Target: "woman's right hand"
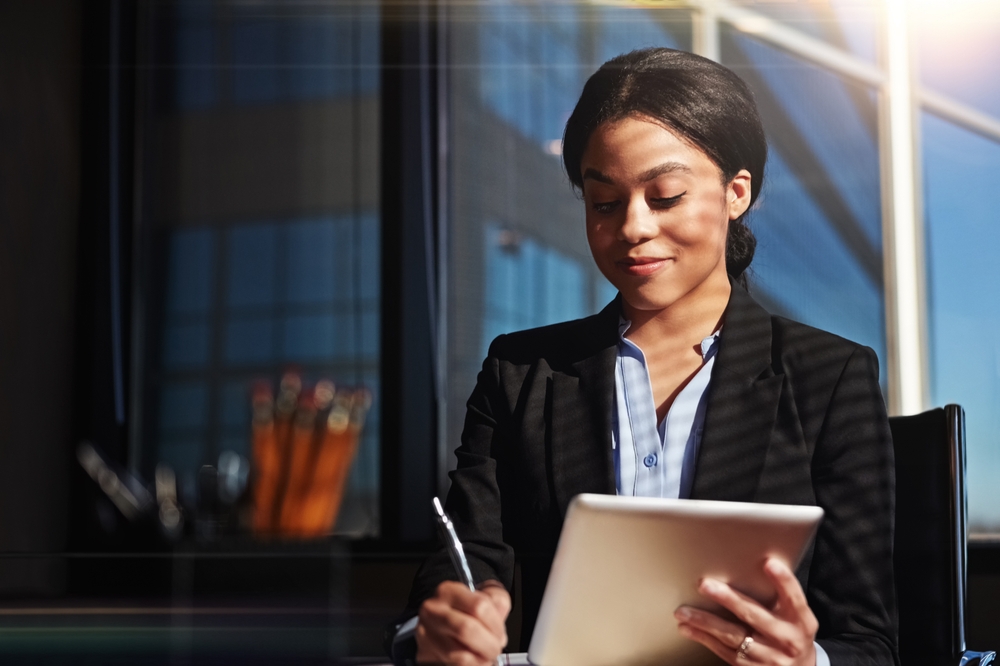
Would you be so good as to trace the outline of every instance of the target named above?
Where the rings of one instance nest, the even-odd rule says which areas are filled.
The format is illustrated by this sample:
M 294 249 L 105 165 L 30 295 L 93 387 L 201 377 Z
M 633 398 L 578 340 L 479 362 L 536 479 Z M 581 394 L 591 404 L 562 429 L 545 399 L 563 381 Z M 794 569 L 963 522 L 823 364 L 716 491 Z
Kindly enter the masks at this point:
M 511 608 L 511 596 L 499 581 L 487 581 L 475 593 L 459 582 L 447 581 L 438 585 L 435 596 L 424 601 L 420 608 L 415 636 L 417 644 L 416 660 L 420 663 L 436 663 L 459 666 L 493 666 L 507 642 L 505 622 Z

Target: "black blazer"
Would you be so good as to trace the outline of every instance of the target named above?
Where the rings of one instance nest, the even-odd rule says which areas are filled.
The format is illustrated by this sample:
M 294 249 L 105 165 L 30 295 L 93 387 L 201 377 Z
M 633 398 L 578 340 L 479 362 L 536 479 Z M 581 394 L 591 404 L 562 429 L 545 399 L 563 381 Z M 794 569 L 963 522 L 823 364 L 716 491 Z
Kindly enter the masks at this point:
M 831 334 L 768 313 L 734 283 L 709 388 L 705 425 L 695 471 L 692 498 L 823 506 L 826 514 L 813 546 L 797 573 L 820 625 L 818 639 L 834 664 L 898 664 L 892 558 L 894 477 L 891 438 L 878 379 L 878 363 L 874 351 Z M 497 579 L 513 591 L 515 556 L 521 564 L 522 642 L 527 648 L 568 503 L 578 492 L 615 493 L 611 440 L 620 303 L 616 300 L 601 312 L 587 318 L 502 336 L 494 340 L 468 405 L 464 431 L 446 507 L 465 546 L 475 579 Z M 456 576 L 444 550 L 427 560 L 414 581 L 408 608 L 414 611 L 441 581 Z

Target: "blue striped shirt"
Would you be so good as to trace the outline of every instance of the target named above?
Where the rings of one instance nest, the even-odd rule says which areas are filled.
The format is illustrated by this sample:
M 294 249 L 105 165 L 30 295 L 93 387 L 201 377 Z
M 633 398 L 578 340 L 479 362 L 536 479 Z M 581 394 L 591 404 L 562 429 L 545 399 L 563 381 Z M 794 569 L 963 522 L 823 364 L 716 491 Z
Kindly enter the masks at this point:
M 663 420 L 657 424 L 656 410 L 647 363 L 642 350 L 625 336 L 632 322 L 620 318 L 615 380 L 616 392 L 612 439 L 617 495 L 689 499 L 691 494 L 695 465 L 703 431 L 708 391 L 721 330 L 703 339 L 701 345 L 703 365 L 676 397 Z M 816 666 L 830 666 L 829 657 L 821 646 L 816 642 Z
M 676 397 L 664 419 L 657 424 L 656 409 L 647 364 L 642 350 L 625 336 L 632 322 L 622 319 L 619 328 L 619 338 L 615 377 L 616 397 L 613 419 L 613 453 L 617 495 L 676 498 L 688 499 L 691 493 L 695 463 L 703 429 L 708 387 L 718 345 L 718 332 L 703 339 L 701 346 L 703 365 Z

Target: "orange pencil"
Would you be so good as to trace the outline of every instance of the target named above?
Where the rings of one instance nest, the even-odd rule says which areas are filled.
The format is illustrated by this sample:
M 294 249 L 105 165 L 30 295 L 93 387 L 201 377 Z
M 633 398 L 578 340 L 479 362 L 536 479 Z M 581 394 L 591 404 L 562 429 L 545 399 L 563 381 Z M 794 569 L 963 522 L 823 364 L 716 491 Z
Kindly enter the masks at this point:
M 337 395 L 327 420 L 323 441 L 316 459 L 313 487 L 302 513 L 303 530 L 314 537 L 330 533 L 333 529 L 343 496 L 347 478 L 358 444 L 365 414 L 370 404 L 370 396 L 367 391 L 343 392 Z
M 313 393 L 313 404 L 307 415 L 301 414 L 295 418 L 303 430 L 295 445 L 285 506 L 282 513 L 282 530 L 284 534 L 302 537 L 316 536 L 315 531 L 310 529 L 306 517 L 308 506 L 316 486 L 315 470 L 317 458 L 322 446 L 328 412 L 333 404 L 335 393 L 335 386 L 328 380 L 322 380 L 317 383 Z
M 273 524 L 273 507 L 275 506 L 280 469 L 280 458 L 275 435 L 273 414 L 274 410 L 273 400 L 270 388 L 262 383 L 254 387 L 252 397 L 252 453 L 254 468 L 252 528 L 255 533 L 262 534 L 270 532 Z
M 305 392 L 299 402 L 299 406 L 294 419 L 294 424 L 289 449 L 288 477 L 282 502 L 279 524 L 279 532 L 286 536 L 302 536 L 301 515 L 312 480 L 312 470 L 314 459 L 315 428 L 316 407 L 313 392 Z
M 272 535 L 278 532 L 282 501 L 287 485 L 289 454 L 295 410 L 301 388 L 301 379 L 297 373 L 289 372 L 282 377 L 277 398 L 274 402 L 271 430 L 273 442 L 273 454 L 269 453 L 265 457 L 264 464 L 269 466 L 262 471 L 263 481 L 260 497 L 255 500 L 256 509 L 254 523 L 255 532 L 260 535 Z

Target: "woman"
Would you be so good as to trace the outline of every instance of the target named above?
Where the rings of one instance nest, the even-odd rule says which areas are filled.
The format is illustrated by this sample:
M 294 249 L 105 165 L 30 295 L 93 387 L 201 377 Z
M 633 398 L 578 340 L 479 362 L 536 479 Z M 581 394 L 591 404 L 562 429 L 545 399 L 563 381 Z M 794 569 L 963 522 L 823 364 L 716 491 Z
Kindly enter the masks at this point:
M 691 608 L 678 609 L 676 616 L 682 634 L 705 645 L 728 663 L 799 664 L 898 663 L 891 561 L 893 470 L 890 437 L 872 350 L 827 333 L 766 313 L 744 290 L 755 241 L 744 221 L 762 186 L 767 144 L 750 90 L 733 72 L 704 58 L 668 49 L 646 49 L 614 58 L 590 78 L 566 127 L 563 152 L 566 171 L 585 201 L 587 236 L 596 264 L 621 295 L 600 313 L 584 319 L 503 336 L 493 342 L 471 398 L 446 507 L 464 544 L 475 580 L 486 581 L 477 593 L 448 580 L 455 577 L 446 553 L 431 558 L 416 577 L 410 603 L 418 612 L 416 660 L 461 664 L 490 664 L 507 642 L 503 623 L 510 609 L 515 553 L 521 563 L 524 643 L 530 637 L 567 505 L 578 492 L 593 492 L 820 505 L 826 512 L 814 544 L 796 573 L 772 559 L 763 566 L 779 592 L 775 606 L 761 606 L 718 581 L 703 580 L 699 592 L 732 611 L 738 622 Z

